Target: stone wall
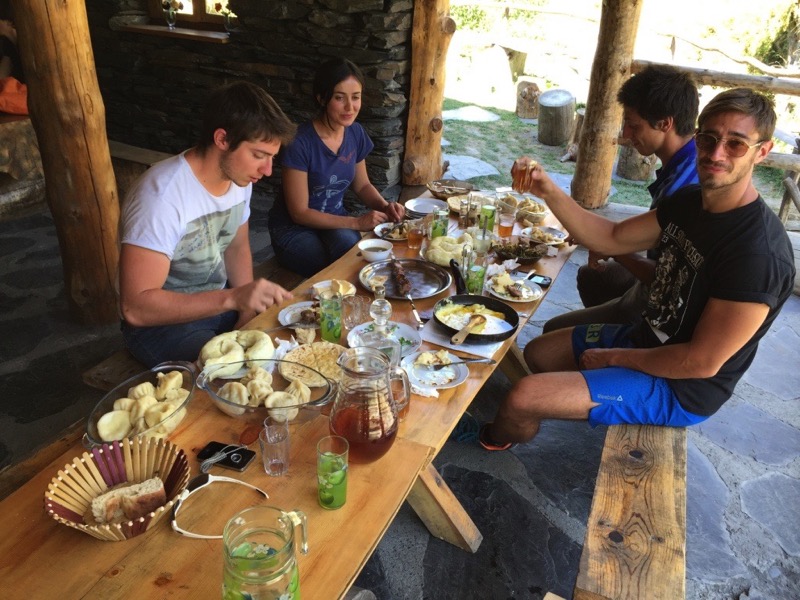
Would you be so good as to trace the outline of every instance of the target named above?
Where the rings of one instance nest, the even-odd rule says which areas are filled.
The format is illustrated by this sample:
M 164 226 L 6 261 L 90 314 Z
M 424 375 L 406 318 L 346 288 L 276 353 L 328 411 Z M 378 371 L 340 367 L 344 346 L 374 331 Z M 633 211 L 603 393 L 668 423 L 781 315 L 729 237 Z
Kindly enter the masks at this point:
M 295 122 L 306 120 L 314 113 L 310 89 L 314 70 L 323 60 L 341 55 L 359 64 L 366 77 L 362 109 L 359 119 L 376 146 L 366 161 L 370 178 L 388 199 L 398 197 L 407 118 L 411 53 L 412 0 L 230 0 L 229 6 L 239 17 L 238 30 L 231 32 L 229 44 L 218 44 L 118 30 L 123 23 L 147 23 L 146 0 L 86 0 L 98 78 L 105 105 L 109 138 L 136 146 L 173 153 L 193 145 L 198 129 L 198 113 L 209 90 L 226 82 L 243 79 L 264 87 Z M 259 185 L 266 194 L 273 194 L 280 177 L 275 176 Z

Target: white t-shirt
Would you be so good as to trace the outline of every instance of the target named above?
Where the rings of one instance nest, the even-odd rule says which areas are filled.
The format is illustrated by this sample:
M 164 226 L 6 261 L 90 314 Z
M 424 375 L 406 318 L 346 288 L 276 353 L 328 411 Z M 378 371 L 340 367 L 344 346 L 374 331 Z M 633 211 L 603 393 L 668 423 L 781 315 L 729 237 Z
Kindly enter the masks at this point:
M 171 260 L 170 269 L 163 289 L 191 293 L 223 288 L 227 280 L 223 254 L 238 230 L 249 219 L 252 184 L 242 188 L 231 182 L 229 190 L 221 196 L 211 195 L 197 179 L 183 153 L 153 165 L 132 188 L 123 204 L 120 222 L 120 242 L 145 248 L 162 253 Z

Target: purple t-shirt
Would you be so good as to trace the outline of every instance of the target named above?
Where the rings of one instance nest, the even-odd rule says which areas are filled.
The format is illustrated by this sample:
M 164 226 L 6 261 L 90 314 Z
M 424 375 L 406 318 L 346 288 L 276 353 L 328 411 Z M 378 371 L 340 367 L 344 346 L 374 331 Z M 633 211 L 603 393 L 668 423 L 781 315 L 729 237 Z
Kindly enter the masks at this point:
M 343 202 L 344 194 L 353 182 L 356 164 L 364 160 L 374 147 L 372 142 L 361 125 L 357 123 L 345 128 L 343 141 L 338 153 L 333 153 L 320 138 L 310 121 L 300 126 L 292 143 L 282 151 L 281 165 L 285 168 L 291 168 L 308 173 L 309 207 L 328 214 L 347 215 Z

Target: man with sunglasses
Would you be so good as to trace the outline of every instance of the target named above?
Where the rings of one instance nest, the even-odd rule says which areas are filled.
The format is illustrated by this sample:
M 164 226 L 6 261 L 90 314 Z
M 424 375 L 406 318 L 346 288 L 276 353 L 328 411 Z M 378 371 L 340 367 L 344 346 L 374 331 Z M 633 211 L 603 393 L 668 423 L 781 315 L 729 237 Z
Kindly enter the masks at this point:
M 699 104 L 698 90 L 690 75 L 669 65 L 652 65 L 626 81 L 620 88 L 617 99 L 623 106 L 623 135 L 641 155 L 655 154 L 663 165 L 656 171 L 656 179 L 647 187 L 652 199 L 650 209 L 656 209 L 661 200 L 685 186 L 698 183 L 695 143 L 693 137 Z M 648 285 L 652 280 L 657 256 L 654 250 L 649 250 L 646 255 L 638 253 L 624 254 L 611 257 L 590 251 L 588 262 L 579 268 L 577 275 L 577 288 L 585 308 L 565 313 L 548 320 L 542 329 L 546 333 L 556 329 L 590 323 L 629 323 L 642 313 L 648 296 Z
M 624 423 L 687 426 L 706 420 L 732 395 L 735 385 L 752 362 L 758 345 L 792 291 L 795 274 L 793 250 L 782 223 L 759 195 L 752 182 L 753 168 L 770 152 L 776 117 L 771 100 L 744 87 L 717 94 L 700 114 L 696 139 L 699 186 L 689 186 L 663 201 L 657 209 L 616 223 L 581 208 L 536 165 L 528 191 L 543 198 L 561 223 L 588 247 L 609 255 L 658 248 L 659 257 L 644 316 L 631 325 L 592 324 L 557 330 L 534 339 L 525 349 L 525 359 L 533 374 L 518 381 L 500 406 L 495 421 L 482 427 L 479 440 L 486 450 L 501 450 L 536 436 L 542 419 L 588 419 L 591 425 Z M 517 160 L 512 171 L 530 166 L 530 158 Z

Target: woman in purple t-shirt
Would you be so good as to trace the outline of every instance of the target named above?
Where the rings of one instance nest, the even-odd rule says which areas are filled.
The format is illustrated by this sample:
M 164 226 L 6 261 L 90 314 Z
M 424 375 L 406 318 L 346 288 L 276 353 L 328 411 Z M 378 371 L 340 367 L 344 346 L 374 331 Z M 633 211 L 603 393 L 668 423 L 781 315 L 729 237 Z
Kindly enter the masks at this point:
M 271 211 L 269 225 L 272 244 L 281 265 L 305 276 L 311 276 L 340 257 L 361 239 L 360 231 L 369 231 L 379 224 L 388 221 L 400 222 L 405 214 L 401 204 L 386 201 L 369 180 L 364 159 L 373 148 L 373 144 L 360 124 L 355 122 L 361 107 L 363 75 L 356 65 L 345 59 L 334 59 L 325 63 L 317 70 L 313 85 L 313 96 L 320 109 L 317 118 L 300 126 L 293 142 L 281 152 L 283 192 Z M 358 216 L 349 215 L 343 204 L 346 189 L 351 189 L 369 210 Z

